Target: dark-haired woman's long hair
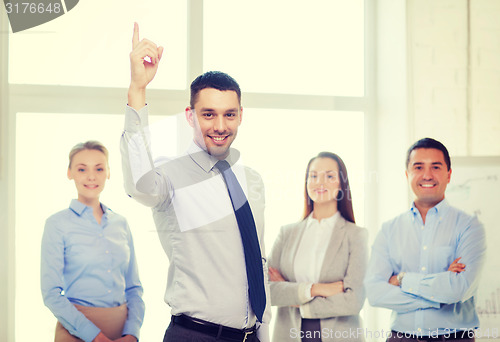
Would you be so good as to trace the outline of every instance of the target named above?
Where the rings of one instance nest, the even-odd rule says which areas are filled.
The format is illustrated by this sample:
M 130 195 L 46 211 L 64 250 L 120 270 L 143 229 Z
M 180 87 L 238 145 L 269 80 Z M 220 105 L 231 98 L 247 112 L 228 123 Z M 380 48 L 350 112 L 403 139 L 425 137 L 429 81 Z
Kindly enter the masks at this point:
M 305 182 L 304 197 L 305 201 L 304 206 L 304 211 L 303 220 L 314 210 L 314 203 L 307 194 L 307 182 L 311 163 L 318 158 L 329 158 L 337 162 L 339 168 L 340 188 L 339 194 L 337 197 L 337 208 L 343 218 L 355 224 L 355 221 L 352 204 L 352 200 L 348 177 L 347 171 L 344 163 L 340 157 L 337 154 L 329 152 L 321 152 L 310 160 L 307 166 L 305 177 Z

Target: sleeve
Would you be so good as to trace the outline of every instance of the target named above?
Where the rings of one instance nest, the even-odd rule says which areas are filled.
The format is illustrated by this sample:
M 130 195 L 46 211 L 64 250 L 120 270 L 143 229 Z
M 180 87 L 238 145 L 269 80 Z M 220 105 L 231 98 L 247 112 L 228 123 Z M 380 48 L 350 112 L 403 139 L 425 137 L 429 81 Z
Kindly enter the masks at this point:
M 357 315 L 363 306 L 365 299 L 365 292 L 363 282 L 367 265 L 367 229 L 357 227 L 349 237 L 349 259 L 348 264 L 343 282 L 344 286 L 344 292 L 328 297 L 316 297 L 311 301 L 305 304 L 301 305 L 301 312 L 304 318 L 327 318 L 331 317 Z
M 128 195 L 143 204 L 150 207 L 154 207 L 168 200 L 171 192 L 170 184 L 155 165 L 152 158 L 150 133 L 148 125 L 148 110 L 147 105 L 138 111 L 126 105 L 125 118 L 125 127 L 121 137 L 120 147 L 122 158 L 122 166 L 125 189 Z
M 369 302 L 372 306 L 385 308 L 393 310 L 399 313 L 411 312 L 421 309 L 436 308 L 440 308 L 440 304 L 434 301 L 428 300 L 409 293 L 404 292 L 400 287 L 392 285 L 387 281 L 394 273 L 393 267 L 390 260 L 390 243 L 391 245 L 390 233 L 386 223 L 378 234 L 372 248 L 372 252 L 368 266 L 365 281 L 366 294 Z M 403 284 L 406 280 L 406 275 L 403 281 Z
M 448 271 L 431 274 L 423 274 L 412 272 L 407 272 L 403 279 L 401 288 L 404 293 L 435 302 L 446 304 L 451 304 L 459 302 L 463 302 L 471 298 L 477 291 L 480 275 L 484 263 L 486 247 L 485 236 L 485 231 L 483 226 L 475 217 L 467 223 L 466 227 L 459 236 L 456 248 L 456 256 L 463 258 L 459 261 L 465 264 L 466 268 L 463 272 L 459 273 Z
M 259 326 L 257 332 L 257 336 L 260 342 L 270 342 L 269 324 L 272 317 L 270 301 L 270 290 L 268 278 L 268 272 L 267 263 L 263 257 L 263 265 L 264 277 L 266 296 L 266 306 L 263 317 L 263 322 Z M 261 244 L 262 248 L 262 252 L 264 255 L 264 246 L 265 245 Z
M 64 234 L 58 228 L 56 220 L 49 218 L 46 223 L 42 239 L 41 252 L 41 290 L 44 303 L 69 333 L 87 342 L 92 342 L 101 330 L 84 316 L 64 295 L 64 284 L 63 273 L 65 265 L 64 254 L 65 250 L 64 241 Z
M 128 314 L 123 330 L 122 335 L 134 335 L 139 341 L 139 333 L 143 322 L 145 311 L 145 305 L 142 298 L 143 292 L 143 288 L 140 281 L 134 246 L 131 232 L 127 224 L 127 230 L 129 242 L 130 254 L 130 260 L 128 270 L 125 279 L 126 286 L 125 293 L 127 302 Z
M 266 305 L 262 320 L 263 320 L 262 324 L 259 324 L 257 332 L 257 338 L 262 342 L 270 342 L 269 324 L 272 318 L 272 315 L 270 301 L 270 290 L 268 276 L 268 269 L 266 257 L 266 252 L 264 240 L 264 231 L 265 229 L 263 225 L 259 235 L 260 244 L 262 260 L 264 276 L 264 281 L 266 297 Z M 261 198 L 264 203 L 264 209 L 265 207 L 265 191 L 264 186 L 259 174 L 260 194 Z M 261 214 L 264 215 L 264 213 Z
M 297 306 L 305 303 L 311 299 L 306 296 L 306 290 L 312 284 L 308 283 L 301 283 L 289 281 L 284 281 L 274 282 L 270 281 L 271 303 L 274 306 Z M 269 266 L 278 270 L 282 275 L 281 264 L 281 258 L 283 253 L 287 253 L 283 249 L 286 241 L 288 238 L 291 231 L 290 226 L 286 226 L 281 228 L 278 236 L 273 246 L 269 260 Z

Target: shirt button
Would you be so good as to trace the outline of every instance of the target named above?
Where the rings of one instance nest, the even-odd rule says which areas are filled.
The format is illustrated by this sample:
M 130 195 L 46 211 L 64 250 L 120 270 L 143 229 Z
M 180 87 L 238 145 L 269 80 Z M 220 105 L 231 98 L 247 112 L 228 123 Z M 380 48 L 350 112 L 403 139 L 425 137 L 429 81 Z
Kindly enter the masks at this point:
M 103 234 L 99 234 L 99 237 L 103 237 Z
M 409 289 L 410 293 L 413 289 L 411 288 Z
M 422 224 L 421 229 L 423 230 L 425 228 Z
M 421 268 L 422 271 L 425 271 L 426 269 L 425 265 L 424 267 Z
M 135 124 L 138 125 L 141 123 L 138 121 L 136 121 Z
M 109 251 L 108 250 L 104 253 L 109 254 Z
M 429 297 L 432 299 L 434 299 L 434 296 Z
M 109 273 L 112 271 L 109 269 L 106 271 Z
M 427 250 L 427 246 L 423 246 L 423 250 Z
M 109 293 L 111 293 L 111 290 L 106 291 Z
M 420 332 L 422 329 L 420 328 L 416 329 Z

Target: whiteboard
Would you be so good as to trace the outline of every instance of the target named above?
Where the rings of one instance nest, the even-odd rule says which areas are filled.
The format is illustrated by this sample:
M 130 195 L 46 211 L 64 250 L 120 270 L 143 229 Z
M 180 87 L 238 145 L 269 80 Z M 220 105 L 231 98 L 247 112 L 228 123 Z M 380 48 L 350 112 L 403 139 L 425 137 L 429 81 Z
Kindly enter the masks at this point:
M 486 259 L 476 299 L 476 307 L 480 321 L 480 328 L 477 332 L 476 339 L 483 339 L 489 336 L 491 341 L 500 341 L 500 227 L 499 223 L 500 205 L 500 157 L 454 157 L 452 161 L 452 170 L 451 181 L 447 188 L 446 197 L 450 204 L 478 217 L 485 227 L 487 244 Z

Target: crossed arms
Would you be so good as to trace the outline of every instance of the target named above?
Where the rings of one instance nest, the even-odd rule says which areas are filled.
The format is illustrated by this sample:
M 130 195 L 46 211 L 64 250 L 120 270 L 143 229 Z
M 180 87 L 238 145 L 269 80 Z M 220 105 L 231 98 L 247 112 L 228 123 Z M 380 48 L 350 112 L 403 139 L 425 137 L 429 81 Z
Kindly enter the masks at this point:
M 444 271 L 427 274 L 396 268 L 391 256 L 391 252 L 394 242 L 391 238 L 391 230 L 386 226 L 382 228 L 374 243 L 365 281 L 368 299 L 371 305 L 387 308 L 402 313 L 431 308 L 439 309 L 442 305 L 463 302 L 471 298 L 477 290 L 480 271 L 484 262 L 485 248 L 485 236 L 484 227 L 474 218 L 457 238 L 455 253 L 458 257 Z M 400 285 L 397 279 L 397 275 L 401 270 L 406 272 Z

